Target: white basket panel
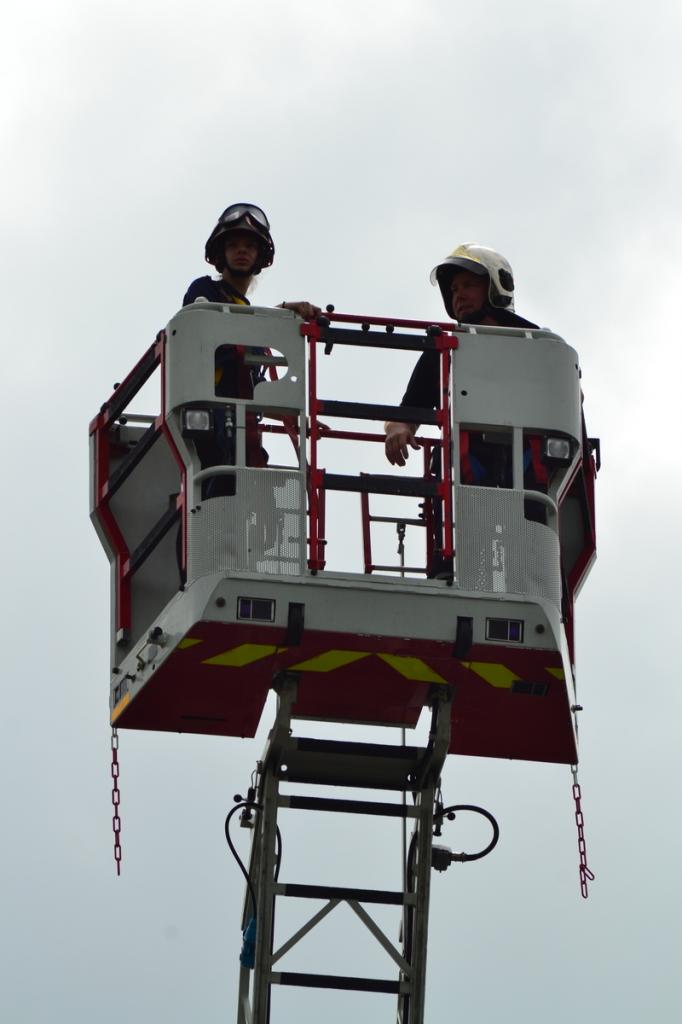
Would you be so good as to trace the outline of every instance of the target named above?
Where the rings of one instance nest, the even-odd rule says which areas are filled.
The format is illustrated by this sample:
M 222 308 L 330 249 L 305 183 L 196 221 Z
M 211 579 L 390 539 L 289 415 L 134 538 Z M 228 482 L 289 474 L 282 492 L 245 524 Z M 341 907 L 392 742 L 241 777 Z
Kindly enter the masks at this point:
M 456 486 L 456 563 L 457 584 L 460 589 L 490 593 L 520 594 L 548 599 L 560 608 L 561 602 L 561 583 L 559 541 L 554 531 L 543 524 L 526 520 L 524 513 L 524 500 L 522 492 L 498 488 Z
M 305 495 L 302 475 L 297 471 L 276 471 L 257 469 L 235 469 L 236 495 L 206 499 L 189 517 L 188 580 L 215 572 L 231 570 L 272 574 L 299 575 L 303 572 L 306 542 L 304 509 Z

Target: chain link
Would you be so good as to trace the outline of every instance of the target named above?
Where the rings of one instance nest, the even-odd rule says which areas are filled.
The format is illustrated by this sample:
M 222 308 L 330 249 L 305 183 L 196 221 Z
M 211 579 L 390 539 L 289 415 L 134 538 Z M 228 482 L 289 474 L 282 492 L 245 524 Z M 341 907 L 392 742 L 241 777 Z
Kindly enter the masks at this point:
M 114 855 L 116 866 L 117 875 L 120 877 L 122 852 L 120 839 L 121 829 L 121 819 L 119 814 L 120 798 L 120 792 L 118 783 L 119 775 L 118 748 L 119 744 L 118 739 L 118 733 L 116 728 L 112 726 L 111 745 L 112 758 L 111 765 L 111 774 L 113 782 L 112 795 L 112 802 L 114 810 L 112 821 L 114 837 Z
M 581 804 L 581 788 L 578 782 L 577 766 L 571 766 L 573 778 L 572 792 L 575 803 L 575 818 L 578 836 L 578 847 L 580 860 L 579 865 L 580 888 L 583 899 L 588 899 L 588 881 L 593 881 L 595 876 L 588 866 L 587 861 L 586 843 L 584 833 L 584 822 Z

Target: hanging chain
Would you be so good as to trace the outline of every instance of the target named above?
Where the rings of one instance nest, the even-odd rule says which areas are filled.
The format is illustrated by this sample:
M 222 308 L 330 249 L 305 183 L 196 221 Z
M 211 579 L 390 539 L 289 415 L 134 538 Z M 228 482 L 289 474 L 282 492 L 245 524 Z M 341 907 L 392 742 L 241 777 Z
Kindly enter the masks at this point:
M 572 790 L 575 803 L 575 815 L 578 837 L 578 847 L 580 859 L 579 870 L 581 894 L 584 899 L 588 899 L 588 881 L 593 881 L 595 876 L 587 864 L 586 844 L 584 834 L 584 822 L 581 805 L 581 788 L 578 782 L 577 765 L 570 768 L 574 779 Z
M 112 726 L 111 745 L 112 758 L 111 767 L 111 775 L 113 780 L 112 797 L 112 801 L 114 812 L 112 821 L 114 837 L 114 855 L 116 866 L 117 876 L 121 874 L 121 862 L 122 854 L 120 838 L 121 830 L 121 821 L 119 813 L 120 799 L 120 792 L 118 783 L 119 775 L 118 748 L 118 733 L 116 728 Z

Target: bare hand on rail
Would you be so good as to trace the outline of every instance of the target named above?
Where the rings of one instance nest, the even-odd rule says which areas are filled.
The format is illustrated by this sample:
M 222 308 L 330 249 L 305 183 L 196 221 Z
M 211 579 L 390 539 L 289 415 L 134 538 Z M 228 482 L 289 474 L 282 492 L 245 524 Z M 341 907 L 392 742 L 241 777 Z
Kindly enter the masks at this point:
M 404 466 L 409 456 L 408 447 L 418 451 L 420 446 L 415 440 L 414 434 L 416 429 L 414 425 L 406 423 L 389 421 L 385 425 L 386 434 L 385 451 L 388 461 L 393 465 Z
M 287 309 L 294 312 L 305 320 L 311 321 L 321 314 L 321 308 L 307 301 L 286 301 L 281 304 L 280 308 Z

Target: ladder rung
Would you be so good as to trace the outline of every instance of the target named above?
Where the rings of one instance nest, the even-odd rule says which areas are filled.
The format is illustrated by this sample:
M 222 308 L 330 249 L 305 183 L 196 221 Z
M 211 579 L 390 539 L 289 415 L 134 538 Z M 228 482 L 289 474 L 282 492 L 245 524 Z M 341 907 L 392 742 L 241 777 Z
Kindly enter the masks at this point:
M 417 817 L 419 812 L 416 807 L 404 804 L 316 797 L 310 797 L 291 795 L 278 795 L 278 806 L 296 809 L 362 814 L 403 818 Z
M 278 772 L 280 780 L 289 782 L 389 790 L 406 792 L 418 788 L 414 780 L 418 777 L 425 753 L 424 749 L 414 746 L 323 740 L 304 737 L 294 737 L 283 746 L 280 757 L 281 767 Z
M 406 894 L 401 891 L 376 890 L 329 886 L 283 883 L 274 885 L 275 894 L 290 897 L 347 900 L 354 900 L 358 902 L 391 905 L 400 905 L 413 902 L 410 898 L 413 894 Z
M 270 977 L 271 984 L 276 984 L 294 986 L 390 993 L 397 994 L 401 992 L 401 986 L 399 982 L 381 979 L 363 978 L 348 976 L 323 975 L 289 972 L 273 972 Z
M 298 753 L 313 753 L 332 754 L 337 757 L 360 756 L 382 759 L 389 757 L 407 761 L 414 760 L 423 752 L 421 748 L 409 745 L 394 744 L 369 743 L 358 741 L 327 740 L 305 737 L 294 737 L 293 742 Z

